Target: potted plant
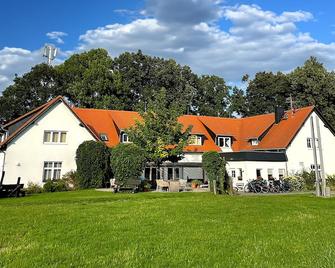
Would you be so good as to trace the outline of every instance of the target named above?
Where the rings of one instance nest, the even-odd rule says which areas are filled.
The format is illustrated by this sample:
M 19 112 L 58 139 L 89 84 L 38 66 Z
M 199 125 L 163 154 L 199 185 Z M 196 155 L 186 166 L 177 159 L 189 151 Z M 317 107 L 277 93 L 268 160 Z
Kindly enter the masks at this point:
M 198 188 L 200 187 L 198 186 L 200 186 L 202 182 L 199 180 L 192 180 L 192 187 L 193 189 Z

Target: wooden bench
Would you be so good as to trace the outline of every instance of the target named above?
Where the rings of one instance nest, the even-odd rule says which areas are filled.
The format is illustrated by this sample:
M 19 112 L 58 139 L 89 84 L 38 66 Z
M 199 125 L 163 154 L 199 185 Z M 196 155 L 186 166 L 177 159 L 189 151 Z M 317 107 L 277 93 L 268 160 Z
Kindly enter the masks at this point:
M 5 171 L 3 171 L 1 176 L 0 185 L 0 197 L 21 197 L 25 196 L 25 191 L 23 190 L 24 184 L 20 184 L 21 177 L 18 177 L 17 182 L 16 184 L 3 184 L 4 177 L 5 173 Z

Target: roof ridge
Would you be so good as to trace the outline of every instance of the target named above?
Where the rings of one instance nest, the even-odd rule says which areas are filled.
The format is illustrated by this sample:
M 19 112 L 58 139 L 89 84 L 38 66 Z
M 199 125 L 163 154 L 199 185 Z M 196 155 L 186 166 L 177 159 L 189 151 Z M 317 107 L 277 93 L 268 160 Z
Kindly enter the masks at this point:
M 78 107 L 74 107 L 71 109 L 78 110 L 89 110 L 102 111 L 109 112 L 113 111 L 120 112 L 128 112 L 135 113 L 139 114 L 140 113 L 136 111 L 120 110 L 108 109 L 92 108 Z
M 41 109 L 37 111 L 30 119 L 25 122 L 16 130 L 5 140 L 1 143 L 0 142 L 0 147 L 8 143 L 9 142 L 19 133 L 32 122 L 41 114 L 51 106 L 60 100 L 64 102 L 63 97 L 61 96 L 57 96 L 57 97 L 51 100 L 45 104 L 39 107 L 37 107 Z M 27 116 L 28 113 L 24 114 L 26 115 L 21 116 L 21 119 L 25 117 L 23 116 Z

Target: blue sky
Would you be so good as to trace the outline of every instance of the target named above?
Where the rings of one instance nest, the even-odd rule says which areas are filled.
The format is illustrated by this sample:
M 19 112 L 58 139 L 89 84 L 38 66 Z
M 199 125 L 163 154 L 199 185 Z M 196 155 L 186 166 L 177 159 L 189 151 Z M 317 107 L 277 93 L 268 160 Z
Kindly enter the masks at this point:
M 0 91 L 10 84 L 15 73 L 20 75 L 28 71 L 35 64 L 42 62 L 41 49 L 45 43 L 53 43 L 61 50 L 55 64 L 60 63 L 69 56 L 92 48 L 101 47 L 106 48 L 113 57 L 125 51 L 135 51 L 140 48 L 147 54 L 176 59 L 179 63 L 190 65 L 198 74 L 214 74 L 222 76 L 229 82 L 234 83 L 238 82 L 243 74 L 247 73 L 251 75 L 258 71 L 288 71 L 301 64 L 310 56 L 316 56 L 330 69 L 335 69 L 335 1 L 304 1 L 300 0 L 270 1 L 261 0 L 247 1 L 192 0 L 147 0 L 143 1 L 127 0 L 111 1 L 103 0 L 91 1 L 83 0 L 45 2 L 39 0 L 31 1 L 1 1 L 0 17 Z

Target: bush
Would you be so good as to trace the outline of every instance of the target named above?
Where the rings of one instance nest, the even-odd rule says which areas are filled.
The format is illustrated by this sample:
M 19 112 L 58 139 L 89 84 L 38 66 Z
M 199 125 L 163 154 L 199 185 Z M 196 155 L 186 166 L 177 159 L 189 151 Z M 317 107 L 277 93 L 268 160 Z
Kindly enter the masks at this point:
M 31 182 L 28 182 L 27 188 L 25 189 L 27 194 L 32 194 L 41 193 L 43 192 L 43 188 L 39 185 Z
M 219 187 L 219 189 L 218 189 L 221 193 L 228 192 L 226 191 L 231 192 L 229 178 L 226 174 L 225 165 L 226 165 L 225 160 L 221 157 L 219 153 L 214 151 L 209 151 L 211 152 L 205 152 L 202 157 L 202 165 L 207 175 L 210 182 L 210 190 L 213 191 L 213 181 L 216 180 Z
M 145 151 L 141 148 L 134 144 L 120 144 L 111 150 L 111 165 L 114 176 L 116 180 L 116 184 L 122 187 L 125 186 L 131 186 L 137 183 L 137 186 L 140 182 L 139 178 L 143 171 L 145 164 Z
M 150 191 L 152 187 L 151 183 L 147 180 L 141 180 L 139 187 L 139 191 L 142 192 L 146 192 Z
M 53 181 L 52 180 L 48 180 L 44 183 L 43 188 L 43 190 L 46 192 L 55 192 L 55 186 Z
M 77 173 L 76 171 L 69 171 L 62 176 L 62 180 L 65 181 L 67 189 L 70 190 L 75 190 L 79 188 L 79 183 Z
M 288 187 L 289 187 L 290 191 L 300 191 L 304 190 L 306 186 L 304 178 L 301 175 L 297 174 L 298 175 L 291 176 L 284 178 L 284 182 L 287 183 Z
M 77 173 L 77 177 L 80 188 L 98 188 L 104 186 L 111 177 L 110 160 L 110 154 L 109 150 L 104 143 L 100 142 L 92 141 L 84 141 L 78 148 L 76 152 Z
M 327 186 L 331 188 L 331 190 L 335 190 L 335 174 L 331 175 L 328 175 L 327 178 Z
M 315 190 L 315 172 L 313 171 L 310 172 L 304 171 L 302 173 L 296 174 L 297 177 L 301 177 L 304 181 L 305 185 L 305 189 L 310 190 Z
M 43 186 L 44 193 L 45 192 L 59 192 L 68 191 L 67 182 L 65 180 L 61 179 L 57 180 L 47 180 Z

